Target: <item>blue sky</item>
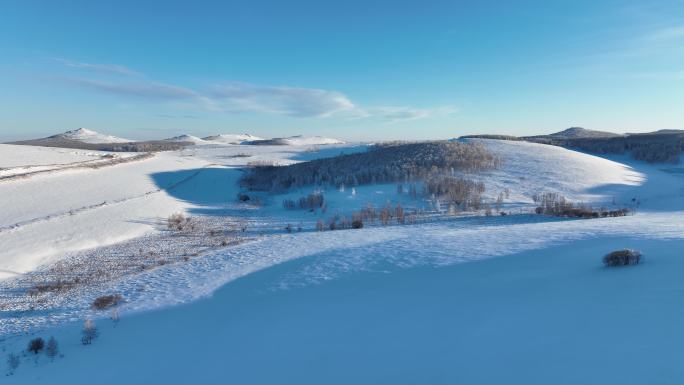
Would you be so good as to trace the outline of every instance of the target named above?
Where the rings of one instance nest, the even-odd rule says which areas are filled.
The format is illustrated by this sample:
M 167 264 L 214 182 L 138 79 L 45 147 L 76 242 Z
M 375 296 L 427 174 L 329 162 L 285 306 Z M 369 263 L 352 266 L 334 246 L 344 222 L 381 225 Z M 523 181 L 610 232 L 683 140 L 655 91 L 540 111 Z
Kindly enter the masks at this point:
M 0 139 L 9 140 L 42 136 L 80 127 L 136 139 L 169 137 L 183 132 L 201 136 L 218 133 L 245 132 L 265 136 L 316 134 L 351 139 L 416 139 L 445 138 L 472 133 L 505 133 L 519 135 L 553 132 L 572 126 L 621 132 L 684 128 L 684 1 L 551 1 L 260 1 L 57 1 L 6 0 L 0 6 Z

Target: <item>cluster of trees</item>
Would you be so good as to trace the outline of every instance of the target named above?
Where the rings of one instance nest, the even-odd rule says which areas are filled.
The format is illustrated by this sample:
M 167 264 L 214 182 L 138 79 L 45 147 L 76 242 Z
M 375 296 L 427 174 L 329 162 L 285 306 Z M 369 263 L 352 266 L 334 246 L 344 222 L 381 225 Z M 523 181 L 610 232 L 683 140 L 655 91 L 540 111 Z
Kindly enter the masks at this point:
M 58 356 L 60 351 L 58 342 L 54 337 L 50 337 L 47 342 L 41 337 L 36 337 L 29 341 L 26 351 L 36 356 L 43 351 L 47 357 L 52 360 Z M 81 341 L 83 345 L 90 345 L 99 335 L 98 330 L 93 321 L 89 319 L 84 322 L 84 324 L 81 333 Z M 20 356 L 14 353 L 10 353 L 7 357 L 7 361 L 8 375 L 12 375 L 20 365 L 21 361 Z M 116 325 L 118 321 L 118 313 L 113 313 L 112 318 Z
M 514 136 L 510 135 L 494 134 L 477 134 L 473 135 L 468 135 L 460 136 L 459 139 L 485 139 L 504 140 L 517 141 L 522 140 L 521 138 Z
M 377 145 L 366 152 L 342 155 L 279 167 L 271 166 L 255 167 L 241 179 L 242 186 L 252 190 L 278 192 L 307 185 L 342 185 L 355 186 L 364 184 L 406 182 L 422 180 L 430 176 L 444 174 L 452 174 L 456 171 L 478 171 L 497 167 L 501 162 L 499 157 L 491 153 L 481 143 L 467 143 L 439 141 L 435 142 L 403 143 L 389 143 Z
M 424 185 L 424 189 L 427 194 L 433 195 L 437 198 L 445 201 L 448 205 L 457 207 L 462 210 L 474 209 L 479 210 L 482 206 L 483 195 L 485 191 L 485 186 L 483 182 L 477 182 L 466 178 L 450 176 L 436 176 L 427 179 Z
M 398 224 L 405 224 L 412 214 L 406 214 L 405 210 L 400 202 L 394 205 L 388 202 L 383 207 L 378 210 L 371 204 L 369 204 L 361 210 L 352 214 L 353 220 L 361 224 L 362 228 L 364 223 L 376 224 L 374 223 L 378 222 L 385 227 L 395 221 Z
M 364 208 L 358 211 L 352 213 L 351 218 L 343 216 L 336 215 L 330 218 L 327 223 L 322 220 L 318 220 L 316 224 L 316 231 L 349 229 L 360 229 L 364 227 L 366 223 L 373 225 L 377 223 L 383 226 L 387 226 L 393 223 L 400 224 L 412 224 L 416 222 L 418 213 L 415 211 L 408 214 L 400 203 L 393 205 L 389 201 L 386 205 L 379 209 L 377 209 L 370 203 Z
M 54 337 L 50 337 L 47 342 L 42 337 L 38 337 L 30 340 L 27 347 L 27 351 L 35 356 L 42 352 L 51 360 L 58 356 L 59 352 L 59 345 Z M 9 353 L 7 357 L 7 361 L 8 375 L 12 375 L 20 365 L 21 361 L 20 356 L 14 353 Z
M 283 207 L 287 209 L 296 209 L 294 208 L 307 209 L 313 211 L 319 209 L 319 208 L 323 210 L 325 207 L 325 200 L 324 195 L 320 192 L 313 192 L 304 197 L 300 198 L 296 201 L 292 199 L 287 199 L 283 200 Z
M 586 205 L 576 205 L 569 201 L 562 194 L 546 192 L 538 195 L 533 196 L 533 201 L 539 205 L 535 210 L 536 214 L 575 218 L 592 218 L 619 217 L 629 214 L 629 209 L 624 208 L 616 210 L 612 210 L 600 209 L 596 210 Z
M 684 133 L 678 132 L 662 133 L 634 134 L 624 136 L 591 138 L 566 138 L 542 137 L 526 138 L 526 140 L 565 147 L 574 148 L 589 152 L 608 154 L 622 154 L 627 153 L 637 160 L 641 160 L 653 163 L 678 163 L 680 156 L 684 150 Z

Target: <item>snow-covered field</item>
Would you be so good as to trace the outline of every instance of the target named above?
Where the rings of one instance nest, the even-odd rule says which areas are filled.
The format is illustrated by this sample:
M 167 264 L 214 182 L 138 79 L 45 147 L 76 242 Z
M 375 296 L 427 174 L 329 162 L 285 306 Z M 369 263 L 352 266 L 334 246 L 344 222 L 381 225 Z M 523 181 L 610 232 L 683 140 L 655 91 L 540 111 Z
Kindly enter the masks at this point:
M 250 164 L 289 163 L 366 149 L 362 144 L 260 146 L 201 143 L 181 151 L 156 154 L 153 158 L 96 169 L 61 170 L 20 180 L 0 181 L 0 269 L 10 283 L 14 274 L 31 272 L 55 261 L 91 255 L 91 251 L 159 233 L 160 223 L 171 213 L 183 210 L 193 215 L 255 221 L 248 228 L 249 242 L 208 250 L 203 256 L 126 276 L 109 283 L 100 293 L 122 293 L 125 299 L 118 324 L 86 308 L 93 294 L 85 291 L 72 299 L 84 309 L 69 308 L 68 317 L 61 317 L 59 308 L 49 313 L 61 321 L 55 326 L 40 311 L 17 314 L 5 309 L 5 323 L 0 315 L 0 330 L 15 331 L 17 315 L 32 325 L 25 335 L 6 334 L 3 352 L 22 352 L 30 336 L 56 337 L 65 356 L 55 359 L 25 357 L 14 375 L 6 377 L 7 383 L 191 383 L 436 383 L 603 384 L 680 383 L 684 375 L 676 357 L 677 326 L 684 316 L 675 306 L 684 287 L 677 273 L 684 265 L 677 252 L 684 244 L 684 167 L 648 165 L 619 158 L 609 160 L 556 147 L 528 143 L 485 140 L 485 144 L 504 159 L 501 169 L 478 175 L 493 198 L 501 191 L 509 189 L 504 210 L 527 213 L 533 208 L 532 195 L 542 192 L 559 192 L 571 199 L 608 207 L 633 207 L 636 215 L 590 220 L 563 220 L 530 215 L 444 217 L 411 225 L 373 226 L 359 230 L 314 232 L 313 222 L 333 214 L 343 215 L 366 205 L 401 204 L 408 207 L 425 205 L 397 192 L 395 184 L 325 190 L 328 213 L 284 210 L 280 201 L 309 194 L 307 188 L 280 196 L 264 196 L 260 208 L 237 204 L 239 168 Z M 642 250 L 647 258 L 643 266 L 614 270 L 601 268 L 601 255 L 626 246 Z M 44 149 L 50 158 L 28 147 L 22 165 L 0 151 L 0 166 L 70 163 L 72 154 L 61 149 Z M 80 345 L 80 325 L 85 317 L 95 317 L 102 335 L 90 346 Z M 286 223 L 301 224 L 302 232 L 281 231 Z

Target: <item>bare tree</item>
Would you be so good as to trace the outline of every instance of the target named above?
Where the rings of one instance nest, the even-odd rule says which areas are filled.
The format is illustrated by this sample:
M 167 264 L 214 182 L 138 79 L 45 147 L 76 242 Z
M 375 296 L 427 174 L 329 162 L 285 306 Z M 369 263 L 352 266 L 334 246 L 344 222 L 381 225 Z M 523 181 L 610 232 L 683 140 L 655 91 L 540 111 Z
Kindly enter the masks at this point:
M 404 210 L 400 203 L 397 203 L 397 205 L 395 211 L 395 215 L 399 224 L 405 224 L 405 215 Z
M 385 226 L 389 224 L 391 217 L 391 208 L 388 203 L 380 212 L 380 220 L 382 225 Z
M 46 354 L 52 361 L 58 355 L 59 351 L 58 344 L 55 338 L 51 336 L 47 343 L 46 350 Z
M 501 211 L 504 200 L 504 193 L 499 193 L 499 194 L 496 201 L 496 211 Z
M 485 204 L 484 206 L 485 210 L 485 215 L 487 216 L 491 216 L 492 214 L 492 210 L 489 204 Z
M 118 324 L 120 320 L 120 314 L 118 309 L 114 308 L 111 313 L 110 318 L 112 321 L 114 325 L 115 328 Z
M 82 338 L 81 340 L 84 345 L 90 345 L 94 339 L 98 337 L 98 332 L 97 328 L 92 320 L 87 319 L 84 324 L 82 331 Z
M 20 359 L 19 356 L 13 353 L 10 353 L 7 358 L 7 362 L 9 374 L 10 375 L 14 374 L 14 372 L 18 367 L 20 363 Z

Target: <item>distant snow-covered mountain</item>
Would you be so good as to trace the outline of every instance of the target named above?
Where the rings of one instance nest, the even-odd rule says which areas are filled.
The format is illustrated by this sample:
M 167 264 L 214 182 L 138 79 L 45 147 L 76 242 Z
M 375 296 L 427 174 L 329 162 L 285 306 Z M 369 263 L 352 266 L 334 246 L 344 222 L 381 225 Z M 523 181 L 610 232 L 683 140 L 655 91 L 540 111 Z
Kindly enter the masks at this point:
M 341 140 L 333 138 L 318 136 L 306 136 L 299 135 L 295 136 L 281 138 L 277 138 L 262 140 L 258 140 L 245 143 L 245 144 L 262 145 L 319 145 L 340 144 L 344 144 L 345 142 Z
M 206 143 L 205 140 L 195 136 L 186 134 L 181 135 L 170 138 L 164 139 L 164 141 L 171 142 L 187 142 L 195 144 L 202 144 Z
M 134 142 L 131 140 L 105 134 L 84 128 L 78 128 L 78 129 L 67 131 L 63 133 L 51 136 L 47 139 L 63 139 L 77 141 L 85 143 L 119 143 Z
M 549 137 L 556 138 L 594 138 L 617 137 L 622 135 L 610 132 L 600 131 L 594 130 L 590 130 L 580 127 L 571 127 L 567 129 L 548 135 Z
M 244 133 L 242 134 L 222 134 L 214 135 L 203 138 L 204 141 L 208 141 L 220 143 L 225 144 L 241 144 L 245 142 L 263 140 L 263 138 L 251 135 L 251 134 Z

